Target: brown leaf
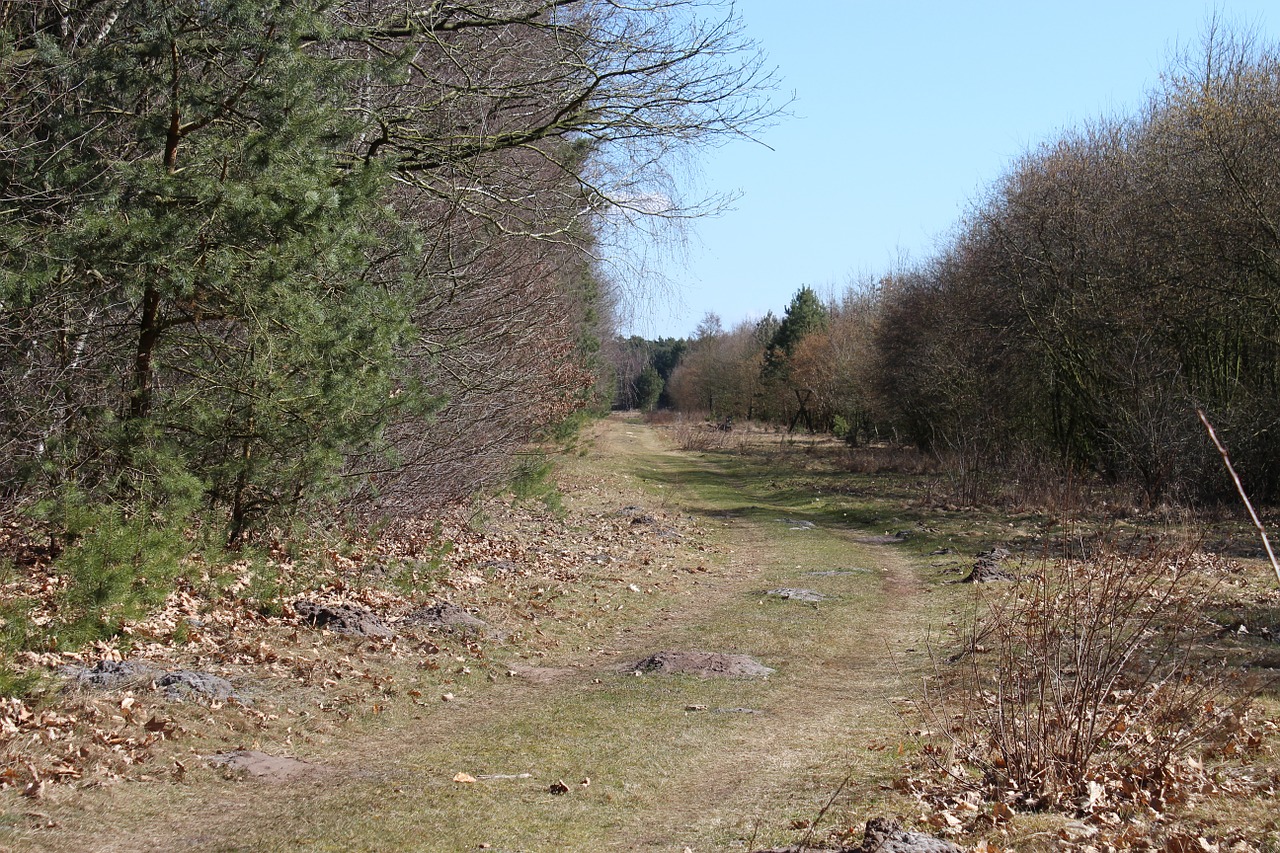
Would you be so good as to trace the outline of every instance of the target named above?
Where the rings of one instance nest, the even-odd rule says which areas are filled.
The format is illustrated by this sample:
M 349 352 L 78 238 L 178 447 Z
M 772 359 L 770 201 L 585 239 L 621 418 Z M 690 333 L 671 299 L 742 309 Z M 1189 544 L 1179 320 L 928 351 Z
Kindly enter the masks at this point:
M 1007 821 L 1013 818 L 1014 812 L 1010 806 L 1002 802 L 995 802 L 991 808 L 991 814 L 993 819 L 998 823 Z
M 167 734 L 172 732 L 175 728 L 172 721 L 160 719 L 159 717 L 153 715 L 143 726 L 146 731 L 155 733 L 159 732 Z

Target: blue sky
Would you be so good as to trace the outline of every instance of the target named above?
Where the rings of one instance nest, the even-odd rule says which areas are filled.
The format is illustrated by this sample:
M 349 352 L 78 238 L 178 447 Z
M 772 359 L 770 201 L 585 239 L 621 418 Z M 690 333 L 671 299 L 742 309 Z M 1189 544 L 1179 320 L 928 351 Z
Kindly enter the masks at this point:
M 780 75 L 783 94 L 795 93 L 794 115 L 760 136 L 769 147 L 742 141 L 704 153 L 699 184 L 708 192 L 740 193 L 732 211 L 694 224 L 686 254 L 667 257 L 661 269 L 673 287 L 640 305 L 628 330 L 648 337 L 689 335 L 708 310 L 720 314 L 726 328 L 771 309 L 778 314 L 801 285 L 839 292 L 852 279 L 883 274 L 901 261 L 930 257 L 972 203 L 1020 155 L 1062 132 L 1100 117 L 1130 115 L 1142 104 L 1180 48 L 1195 49 L 1216 9 L 1220 22 L 1256 29 L 1265 42 L 1277 41 L 1280 7 L 1257 0 L 1188 1 L 952 2 L 913 0 L 782 2 L 775 0 L 737 0 L 747 34 L 762 46 Z

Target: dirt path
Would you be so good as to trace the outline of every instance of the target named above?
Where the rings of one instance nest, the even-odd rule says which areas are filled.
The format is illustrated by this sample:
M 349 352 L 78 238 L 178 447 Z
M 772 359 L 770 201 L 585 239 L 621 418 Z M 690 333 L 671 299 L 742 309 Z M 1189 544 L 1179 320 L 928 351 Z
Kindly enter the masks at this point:
M 619 584 L 575 590 L 575 607 L 597 615 L 568 626 L 560 649 L 535 661 L 511 659 L 510 675 L 447 703 L 433 699 L 359 722 L 323 759 L 328 770 L 281 785 L 215 780 L 88 792 L 73 807 L 102 814 L 111 834 L 63 836 L 49 849 L 324 850 L 719 850 L 797 841 L 792 823 L 812 818 L 849 773 L 852 793 L 831 812 L 835 820 L 865 819 L 866 801 L 888 777 L 901 730 L 890 700 L 904 693 L 902 669 L 917 664 L 930 601 L 907 560 L 890 545 L 867 543 L 868 532 L 834 523 L 824 497 L 774 489 L 766 471 L 725 457 L 678 452 L 659 431 L 615 417 L 596 428 L 592 453 L 574 462 L 568 481 L 601 485 L 567 494 L 575 510 L 628 499 L 689 515 L 706 530 L 706 541 L 666 566 L 613 565 Z M 748 654 L 777 671 L 766 679 L 714 679 L 632 673 L 627 665 L 662 649 Z M 829 596 L 816 604 L 765 595 L 776 587 L 807 588 Z M 557 796 L 548 787 L 561 779 L 570 790 Z
M 703 514 L 719 518 L 724 541 L 730 544 L 725 573 L 703 598 L 676 617 L 682 629 L 647 638 L 654 647 L 669 637 L 695 640 L 712 625 L 738 623 L 726 639 L 731 647 L 744 642 L 780 668 L 756 715 L 749 716 L 729 737 L 703 744 L 687 756 L 691 773 L 671 784 L 669 800 L 657 813 L 640 816 L 616 846 L 620 849 L 681 849 L 715 825 L 730 828 L 729 836 L 741 835 L 748 818 L 755 833 L 782 810 L 800 822 L 813 814 L 845 773 L 873 775 L 884 770 L 880 762 L 868 759 L 897 721 L 890 701 L 904 692 L 900 670 L 922 640 L 922 588 L 909 564 L 890 545 L 866 543 L 867 531 L 816 524 L 808 529 L 804 511 L 796 512 L 794 498 L 775 504 L 768 501 L 755 474 L 728 472 L 717 459 L 676 452 L 653 429 L 614 429 L 603 434 L 602 454 L 629 462 L 639 479 L 677 489 L 677 500 Z M 802 604 L 773 605 L 757 626 L 743 610 L 762 609 L 757 592 L 781 587 L 813 588 L 836 598 L 813 607 Z

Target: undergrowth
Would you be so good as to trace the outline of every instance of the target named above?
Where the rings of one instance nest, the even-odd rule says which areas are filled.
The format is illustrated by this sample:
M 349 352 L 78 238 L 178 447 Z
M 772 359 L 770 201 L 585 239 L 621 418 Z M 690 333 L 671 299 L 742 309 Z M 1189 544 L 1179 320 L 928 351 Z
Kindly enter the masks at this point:
M 1121 548 L 1112 546 L 1085 560 L 1053 560 L 1032 564 L 1016 583 L 974 584 L 972 615 L 958 628 L 959 649 L 949 656 L 935 655 L 935 672 L 921 701 L 921 709 L 943 737 L 924 748 L 949 785 L 977 792 L 986 800 L 1021 810 L 1049 809 L 1084 815 L 1115 809 L 1140 808 L 1159 812 L 1219 787 L 1205 767 L 1210 757 L 1238 756 L 1261 745 L 1260 735 L 1250 729 L 1250 706 L 1254 688 L 1229 666 L 1204 654 L 1205 612 L 1224 575 L 1223 565 L 1188 548 Z
M 518 501 L 536 501 L 542 503 L 547 510 L 557 517 L 562 517 L 566 512 L 561 494 L 553 478 L 554 463 L 541 453 L 529 452 L 520 457 L 508 488 Z

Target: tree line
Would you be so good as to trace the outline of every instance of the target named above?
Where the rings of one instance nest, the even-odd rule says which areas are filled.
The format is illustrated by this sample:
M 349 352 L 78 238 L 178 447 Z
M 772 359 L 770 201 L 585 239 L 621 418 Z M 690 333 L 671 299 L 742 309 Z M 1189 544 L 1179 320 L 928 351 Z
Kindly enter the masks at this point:
M 500 481 L 525 443 L 610 394 L 601 347 L 612 338 L 618 283 L 604 263 L 618 231 L 639 216 L 678 217 L 701 210 L 702 200 L 683 198 L 666 165 L 673 153 L 753 131 L 774 116 L 770 75 L 731 7 L 702 0 L 547 0 L 386 2 L 382 0 L 134 0 L 49 3 L 28 0 L 0 9 L 0 493 L 12 504 L 42 508 L 52 523 L 70 526 L 68 507 L 104 507 L 129 518 L 210 519 L 230 543 L 324 505 L 400 514 L 455 500 Z
M 824 301 L 802 288 L 779 323 L 771 316 L 726 332 L 718 327 L 701 330 L 670 382 L 670 395 L 681 410 L 743 416 L 838 431 L 854 440 L 891 435 L 942 455 L 997 469 L 1017 458 L 1033 457 L 1072 471 L 1134 486 L 1147 501 L 1230 499 L 1230 485 L 1195 413 L 1202 408 L 1223 434 L 1251 492 L 1268 500 L 1280 497 L 1280 164 L 1280 53 L 1275 46 L 1210 27 L 1200 52 L 1178 59 L 1137 113 L 1073 129 L 1025 154 L 979 198 L 936 255 Z M 781 333 L 789 322 L 803 334 Z

